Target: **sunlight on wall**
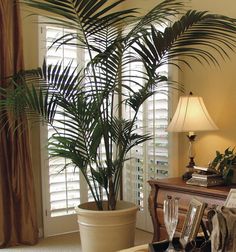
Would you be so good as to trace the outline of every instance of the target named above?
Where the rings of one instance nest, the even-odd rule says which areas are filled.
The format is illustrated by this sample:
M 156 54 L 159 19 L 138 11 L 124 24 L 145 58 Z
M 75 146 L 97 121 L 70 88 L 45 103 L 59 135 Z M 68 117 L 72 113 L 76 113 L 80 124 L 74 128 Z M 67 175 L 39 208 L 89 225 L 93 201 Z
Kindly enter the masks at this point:
M 191 64 L 193 71 L 185 68 L 183 72 L 182 79 L 187 94 L 190 90 L 196 95 L 202 96 L 206 106 L 211 116 L 219 128 L 219 131 L 198 133 L 195 145 L 197 154 L 196 159 L 196 163 L 200 165 L 205 165 L 214 158 L 216 150 L 223 151 L 229 146 L 233 147 L 236 146 L 236 113 L 235 109 L 236 105 L 236 84 L 235 80 L 236 54 L 229 52 L 230 60 L 226 60 L 226 62 L 220 59 L 220 68 L 202 66 L 194 62 Z M 210 0 L 206 1 L 202 1 L 192 0 L 192 8 L 204 10 L 208 10 L 214 13 L 236 17 L 236 3 L 234 0 L 218 1 L 214 1 L 214 6 Z M 179 151 L 180 160 L 179 167 L 183 169 L 187 160 L 188 141 L 183 133 L 180 137 L 180 145 L 181 147 Z

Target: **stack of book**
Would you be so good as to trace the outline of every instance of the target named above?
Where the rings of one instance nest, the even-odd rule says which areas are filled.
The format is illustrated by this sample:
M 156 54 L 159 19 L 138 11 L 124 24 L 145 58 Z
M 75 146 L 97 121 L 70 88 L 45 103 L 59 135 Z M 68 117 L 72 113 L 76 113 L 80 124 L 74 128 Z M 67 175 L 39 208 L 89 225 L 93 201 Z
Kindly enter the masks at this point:
M 206 187 L 211 186 L 215 186 L 224 184 L 224 181 L 221 175 L 212 170 L 208 167 L 201 167 L 195 166 L 196 172 L 193 173 L 191 178 L 186 182 L 186 184 L 202 186 Z

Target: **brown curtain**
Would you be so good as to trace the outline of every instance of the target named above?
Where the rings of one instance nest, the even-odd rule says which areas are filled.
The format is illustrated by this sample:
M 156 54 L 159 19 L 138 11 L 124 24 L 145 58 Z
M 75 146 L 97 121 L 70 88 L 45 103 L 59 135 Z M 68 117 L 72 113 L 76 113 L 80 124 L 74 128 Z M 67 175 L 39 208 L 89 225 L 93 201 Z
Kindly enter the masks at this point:
M 22 126 L 14 133 L 8 129 L 8 125 L 5 125 L 3 130 L 0 133 L 0 248 L 23 244 L 35 244 L 38 239 L 38 232 L 33 177 L 31 160 L 30 155 L 29 141 L 27 123 L 26 118 L 21 118 Z M 15 73 L 23 68 L 23 59 L 22 40 L 19 7 L 14 0 L 0 0 L 0 87 L 6 87 L 7 83 L 4 78 Z M 0 117 L 4 118 L 5 114 L 1 113 Z

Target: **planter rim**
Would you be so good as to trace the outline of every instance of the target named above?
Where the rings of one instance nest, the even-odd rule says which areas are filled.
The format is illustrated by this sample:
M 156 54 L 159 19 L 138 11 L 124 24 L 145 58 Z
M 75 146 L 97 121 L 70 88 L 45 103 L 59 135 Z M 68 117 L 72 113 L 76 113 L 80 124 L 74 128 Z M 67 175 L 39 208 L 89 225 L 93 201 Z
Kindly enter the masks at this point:
M 97 214 L 104 215 L 116 215 L 121 214 L 125 212 L 133 212 L 134 210 L 138 211 L 139 207 L 134 203 L 126 201 L 117 201 L 118 209 L 120 204 L 121 205 L 124 206 L 120 209 L 110 210 L 97 210 L 89 209 L 85 206 L 93 206 L 97 204 L 93 201 L 91 202 L 86 202 L 81 204 L 74 208 L 77 214 L 84 213 L 93 215 L 99 213 Z

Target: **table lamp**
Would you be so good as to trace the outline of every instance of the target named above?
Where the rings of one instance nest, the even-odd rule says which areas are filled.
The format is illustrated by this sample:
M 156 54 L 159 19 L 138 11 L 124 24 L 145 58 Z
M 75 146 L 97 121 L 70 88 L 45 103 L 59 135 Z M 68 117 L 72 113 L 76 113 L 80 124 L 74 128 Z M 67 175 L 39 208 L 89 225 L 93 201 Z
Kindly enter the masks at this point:
M 210 116 L 204 104 L 202 97 L 195 96 L 190 92 L 189 96 L 181 96 L 178 103 L 177 108 L 171 121 L 166 131 L 173 132 L 188 132 L 189 146 L 188 157 L 189 155 L 189 164 L 185 167 L 189 168 L 187 172 L 183 175 L 183 179 L 186 180 L 190 178 L 193 171 L 192 167 L 193 168 L 195 164 L 194 160 L 195 152 L 193 147 L 193 143 L 197 135 L 193 132 L 200 131 L 204 131 L 217 130 L 218 128 L 213 121 Z

